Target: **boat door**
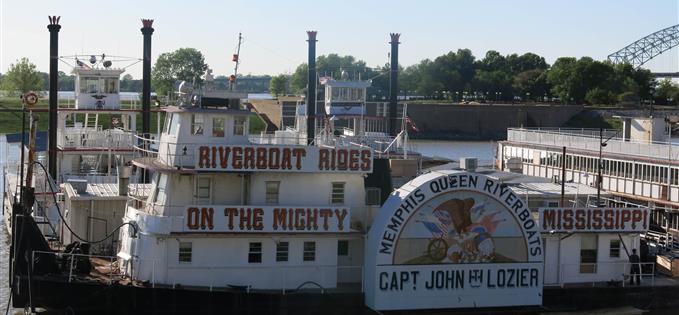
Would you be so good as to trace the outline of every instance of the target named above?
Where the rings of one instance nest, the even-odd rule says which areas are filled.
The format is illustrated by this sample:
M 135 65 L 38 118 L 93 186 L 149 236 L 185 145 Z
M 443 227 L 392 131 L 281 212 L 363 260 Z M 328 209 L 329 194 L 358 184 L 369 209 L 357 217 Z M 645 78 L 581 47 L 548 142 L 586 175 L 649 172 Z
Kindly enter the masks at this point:
M 558 236 L 554 237 L 543 238 L 543 249 L 545 250 L 544 261 L 544 285 L 555 285 L 559 284 L 559 274 L 560 270 L 559 266 L 559 262 L 560 240 Z

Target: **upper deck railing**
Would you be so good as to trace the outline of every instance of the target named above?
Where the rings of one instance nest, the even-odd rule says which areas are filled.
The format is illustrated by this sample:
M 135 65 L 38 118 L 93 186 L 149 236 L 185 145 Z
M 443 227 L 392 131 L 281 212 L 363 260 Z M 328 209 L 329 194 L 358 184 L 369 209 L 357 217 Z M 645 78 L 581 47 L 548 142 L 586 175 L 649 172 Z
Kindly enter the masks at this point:
M 135 143 L 135 136 L 132 132 L 115 129 L 102 130 L 94 128 L 67 128 L 58 133 L 57 140 L 57 145 L 63 149 L 110 149 L 114 150 L 125 149 L 131 149 Z
M 599 129 L 562 129 L 554 128 L 548 129 L 540 128 L 536 129 L 514 128 L 507 129 L 507 140 L 513 142 L 542 145 L 561 147 L 565 146 L 570 149 L 583 150 L 592 151 L 598 153 L 600 146 Z M 605 142 L 609 137 L 614 136 L 606 144 L 603 148 L 603 153 L 610 153 L 664 160 L 670 159 L 675 160 L 679 159 L 679 145 L 674 145 L 668 142 L 661 142 L 643 141 L 624 139 L 616 136 L 616 130 L 604 130 L 603 139 Z

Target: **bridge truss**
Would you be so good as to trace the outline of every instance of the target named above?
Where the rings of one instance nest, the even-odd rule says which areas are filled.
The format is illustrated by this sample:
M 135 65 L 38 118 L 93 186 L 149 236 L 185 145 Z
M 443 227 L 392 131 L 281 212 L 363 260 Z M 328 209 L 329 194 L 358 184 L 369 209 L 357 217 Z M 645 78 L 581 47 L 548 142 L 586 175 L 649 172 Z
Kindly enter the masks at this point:
M 628 63 L 638 68 L 653 58 L 678 45 L 679 45 L 679 24 L 677 25 L 671 26 L 648 35 L 632 43 L 618 51 L 609 55 L 608 60 L 614 63 Z

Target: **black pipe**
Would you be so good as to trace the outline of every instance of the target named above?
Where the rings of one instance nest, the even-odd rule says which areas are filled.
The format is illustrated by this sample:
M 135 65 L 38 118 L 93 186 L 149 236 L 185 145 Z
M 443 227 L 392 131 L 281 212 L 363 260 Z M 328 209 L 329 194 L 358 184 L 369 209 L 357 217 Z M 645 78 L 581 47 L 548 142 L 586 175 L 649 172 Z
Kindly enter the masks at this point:
M 389 122 L 390 132 L 392 136 L 396 136 L 399 133 L 397 119 L 397 105 L 398 83 L 398 49 L 400 34 L 398 33 L 390 33 L 391 41 L 391 48 L 390 75 L 390 92 L 389 115 Z
M 58 85 L 58 34 L 61 27 L 59 24 L 60 16 L 49 16 L 49 22 L 48 29 L 50 33 L 50 62 L 49 67 L 50 71 L 49 76 L 49 97 L 48 148 L 48 165 L 49 175 L 56 180 L 57 176 L 57 160 L 56 156 L 57 150 L 57 117 L 58 97 L 57 93 Z
M 149 138 L 150 128 L 150 100 L 151 78 L 151 38 L 154 31 L 152 27 L 153 21 L 152 19 L 142 19 L 143 26 L 141 29 L 143 36 L 143 58 L 142 99 L 142 132 L 145 138 Z
M 315 137 L 316 104 L 316 85 L 317 81 L 316 68 L 316 39 L 317 31 L 307 31 L 308 37 L 308 86 L 306 99 L 307 109 L 307 143 L 311 144 Z

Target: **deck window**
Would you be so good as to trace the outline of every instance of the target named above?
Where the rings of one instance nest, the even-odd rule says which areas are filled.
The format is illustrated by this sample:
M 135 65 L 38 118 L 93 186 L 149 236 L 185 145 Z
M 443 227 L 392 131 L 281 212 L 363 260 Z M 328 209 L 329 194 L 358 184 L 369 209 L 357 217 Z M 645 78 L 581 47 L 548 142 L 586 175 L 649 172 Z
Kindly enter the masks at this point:
M 331 203 L 334 204 L 344 204 L 345 184 L 344 182 L 333 182 L 332 184 L 331 199 Z
M 197 196 L 199 202 L 209 202 L 211 199 L 211 179 L 208 177 L 197 177 L 196 184 L 196 198 Z
M 278 181 L 268 181 L 265 183 L 266 193 L 266 203 L 269 204 L 278 204 L 279 200 L 279 194 L 280 182 Z
M 338 250 L 337 255 L 340 256 L 348 256 L 349 250 L 349 244 L 347 240 L 339 240 L 338 243 Z
M 620 240 L 610 240 L 610 243 L 609 256 L 613 258 L 613 257 L 617 258 L 620 257 L 620 244 L 621 246 Z
M 276 261 L 279 262 L 286 262 L 288 261 L 289 251 L 289 242 L 278 242 L 276 246 Z
M 179 263 L 191 263 L 192 261 L 192 243 L 190 242 L 179 242 L 179 244 L 178 259 Z
M 224 124 L 225 126 L 225 120 L 222 116 L 218 118 L 213 118 L 212 123 L 212 136 L 215 137 L 224 137 L 225 135 L 225 129 Z
M 191 126 L 192 134 L 195 135 L 203 135 L 203 126 L 204 122 L 203 117 L 202 115 L 194 114 L 192 114 L 191 119 Z
M 582 234 L 580 237 L 581 242 L 580 243 L 581 247 L 580 254 L 580 273 L 596 273 L 597 270 L 596 265 L 597 261 L 598 245 L 598 235 L 594 234 Z
M 245 125 L 245 117 L 239 116 L 234 118 L 234 125 L 233 134 L 236 135 L 244 135 Z
M 303 245 L 303 261 L 315 261 L 316 247 L 316 242 L 311 241 L 313 242 L 304 242 Z
M 248 262 L 251 263 L 261 263 L 262 261 L 262 243 L 260 242 L 251 242 L 250 244 L 249 242 L 249 247 Z

